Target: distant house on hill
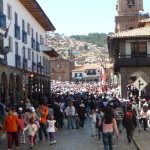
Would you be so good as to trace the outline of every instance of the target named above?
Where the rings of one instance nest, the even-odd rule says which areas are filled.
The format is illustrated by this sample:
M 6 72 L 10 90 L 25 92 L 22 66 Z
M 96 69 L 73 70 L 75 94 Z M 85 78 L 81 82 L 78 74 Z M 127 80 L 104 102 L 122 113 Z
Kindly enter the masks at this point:
M 83 66 L 76 66 L 74 70 L 72 70 L 72 80 L 75 81 L 88 81 L 86 82 L 93 81 L 100 82 L 100 75 L 101 75 L 100 71 L 101 65 L 99 64 L 86 64 Z M 107 70 L 110 70 L 112 67 L 112 65 L 108 65 L 107 63 L 105 70 L 106 69 L 107 73 L 108 72 Z

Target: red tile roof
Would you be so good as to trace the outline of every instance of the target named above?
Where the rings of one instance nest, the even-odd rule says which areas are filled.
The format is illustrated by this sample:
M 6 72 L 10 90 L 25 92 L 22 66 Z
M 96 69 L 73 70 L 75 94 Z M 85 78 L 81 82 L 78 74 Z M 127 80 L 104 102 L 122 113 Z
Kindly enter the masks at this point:
M 141 23 L 146 23 L 150 22 L 150 18 L 146 18 L 148 19 L 145 19 L 138 21 L 138 23 L 143 22 Z
M 146 26 L 148 27 L 143 27 L 130 30 L 119 32 L 108 36 L 109 39 L 113 38 L 111 39 L 116 38 L 123 38 L 121 39 L 125 38 L 129 38 L 130 36 L 130 38 L 135 37 L 150 37 L 150 26 Z

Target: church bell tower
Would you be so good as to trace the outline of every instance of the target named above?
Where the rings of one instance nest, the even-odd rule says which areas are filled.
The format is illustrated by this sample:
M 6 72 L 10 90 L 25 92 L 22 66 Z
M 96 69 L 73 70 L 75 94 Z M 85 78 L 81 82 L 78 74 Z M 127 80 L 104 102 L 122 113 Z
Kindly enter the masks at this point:
M 117 10 L 117 14 L 115 18 L 116 25 L 115 30 L 115 32 L 117 32 L 133 29 L 137 27 L 137 24 L 139 20 L 144 19 L 149 17 L 147 16 L 141 16 L 139 15 L 139 11 L 143 11 L 143 0 L 118 0 L 118 3 L 116 8 Z

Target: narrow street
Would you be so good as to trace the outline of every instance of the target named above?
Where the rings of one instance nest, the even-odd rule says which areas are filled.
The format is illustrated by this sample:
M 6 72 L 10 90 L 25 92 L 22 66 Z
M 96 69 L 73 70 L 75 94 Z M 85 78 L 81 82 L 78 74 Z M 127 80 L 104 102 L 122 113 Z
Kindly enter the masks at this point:
M 59 131 L 56 132 L 56 139 L 57 143 L 54 145 L 50 145 L 49 142 L 45 141 L 41 142 L 43 143 L 38 143 L 38 139 L 36 139 L 37 143 L 34 148 L 34 149 L 39 150 L 102 150 L 104 149 L 103 146 L 102 140 L 99 140 L 97 136 L 93 137 L 91 137 L 91 128 L 90 119 L 87 119 L 85 122 L 85 126 L 82 130 L 82 128 L 78 129 L 73 129 L 67 130 L 69 129 L 63 129 Z M 114 138 L 114 150 L 137 150 L 134 144 L 132 142 L 131 144 L 127 143 L 127 141 L 125 132 L 124 130 L 122 134 L 120 134 L 119 140 L 118 140 Z M 29 146 L 28 142 L 28 138 L 27 140 L 27 144 L 21 144 L 19 149 L 22 150 L 27 150 Z M 0 148 L 1 150 L 5 150 L 7 149 L 6 144 L 6 142 L 2 141 L 4 142 L 0 144 Z

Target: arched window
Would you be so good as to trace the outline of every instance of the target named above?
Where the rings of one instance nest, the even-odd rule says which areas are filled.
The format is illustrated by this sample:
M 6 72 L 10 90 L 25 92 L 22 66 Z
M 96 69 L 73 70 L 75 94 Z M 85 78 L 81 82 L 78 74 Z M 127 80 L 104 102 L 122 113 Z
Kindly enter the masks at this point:
M 0 0 L 0 12 L 3 13 L 3 0 Z
M 23 58 L 25 58 L 25 47 L 23 45 Z
M 131 30 L 135 28 L 131 27 L 128 29 Z

